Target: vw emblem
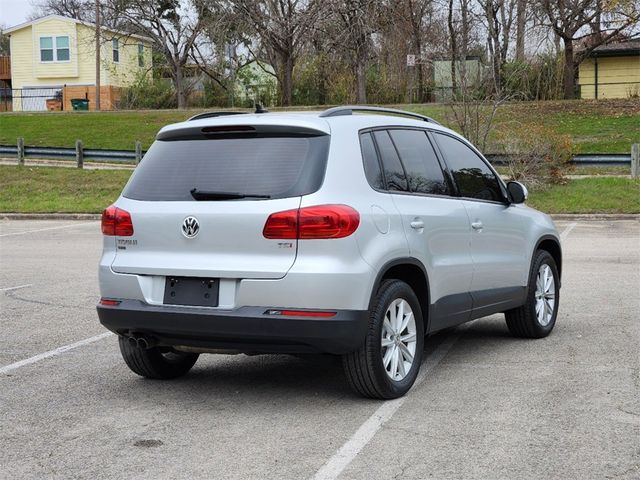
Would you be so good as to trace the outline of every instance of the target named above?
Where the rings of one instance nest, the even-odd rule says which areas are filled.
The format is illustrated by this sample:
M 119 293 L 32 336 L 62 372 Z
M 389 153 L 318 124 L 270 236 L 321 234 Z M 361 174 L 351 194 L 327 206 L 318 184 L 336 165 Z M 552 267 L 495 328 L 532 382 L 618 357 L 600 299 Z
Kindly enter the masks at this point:
M 198 220 L 194 216 L 190 216 L 185 218 L 182 224 L 182 232 L 185 237 L 190 238 L 195 237 L 198 233 L 200 228 Z

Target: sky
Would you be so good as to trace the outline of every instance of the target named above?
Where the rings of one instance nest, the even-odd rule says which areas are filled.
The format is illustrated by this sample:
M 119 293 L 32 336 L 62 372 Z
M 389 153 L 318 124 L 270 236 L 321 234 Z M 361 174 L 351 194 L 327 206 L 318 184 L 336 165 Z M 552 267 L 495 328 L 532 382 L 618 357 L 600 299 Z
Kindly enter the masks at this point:
M 0 27 L 5 27 L 5 28 L 17 25 L 26 21 L 28 16 L 33 11 L 32 0 L 0 0 Z

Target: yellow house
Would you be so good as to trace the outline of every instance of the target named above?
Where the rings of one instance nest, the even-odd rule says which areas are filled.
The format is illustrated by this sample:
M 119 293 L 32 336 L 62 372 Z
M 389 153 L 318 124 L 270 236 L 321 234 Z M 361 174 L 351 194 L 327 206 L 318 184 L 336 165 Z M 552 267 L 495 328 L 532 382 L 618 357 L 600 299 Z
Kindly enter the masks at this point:
M 600 46 L 593 50 L 585 60 L 579 65 L 579 82 L 582 99 L 623 98 L 640 97 L 640 39 L 634 39 Z
M 63 109 L 70 109 L 70 99 L 75 98 L 89 99 L 89 108 L 93 109 L 95 105 L 96 67 L 96 53 L 95 24 L 57 15 L 50 15 L 6 29 L 4 33 L 10 36 L 11 85 L 14 90 L 13 111 L 47 110 L 47 99 L 64 98 Z M 138 35 L 101 28 L 100 56 L 101 109 L 112 109 L 119 98 L 120 88 L 130 85 L 141 76 L 151 74 L 152 58 L 152 39 Z

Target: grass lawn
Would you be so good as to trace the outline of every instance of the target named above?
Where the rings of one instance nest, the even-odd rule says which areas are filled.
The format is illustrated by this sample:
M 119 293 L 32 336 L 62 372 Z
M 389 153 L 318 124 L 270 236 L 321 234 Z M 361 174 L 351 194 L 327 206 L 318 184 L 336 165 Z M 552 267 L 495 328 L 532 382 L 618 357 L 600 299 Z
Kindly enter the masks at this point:
M 640 213 L 640 179 L 613 177 L 593 177 L 589 178 L 570 180 L 567 185 L 553 186 L 543 190 L 531 192 L 527 204 L 532 207 L 547 213 Z
M 132 171 L 120 170 L 83 170 L 55 167 L 34 167 L 0 166 L 0 212 L 45 213 L 57 212 L 78 213 L 98 213 L 116 199 L 130 175 Z M 548 213 L 640 213 L 640 181 L 627 178 L 601 177 L 571 180 L 568 185 L 554 186 L 544 190 L 531 192 L 528 205 Z
M 0 212 L 41 213 L 63 212 L 68 213 L 99 213 L 118 197 L 131 172 L 127 170 L 86 170 L 58 167 L 36 167 L 0 166 Z
M 203 110 L 156 110 L 152 111 L 84 112 L 0 113 L 0 144 L 15 144 L 17 137 L 24 136 L 26 145 L 39 146 L 73 147 L 77 139 L 82 139 L 86 148 L 103 148 L 133 150 L 136 139 L 142 141 L 144 149 L 149 146 L 158 130 L 166 124 L 182 121 Z M 571 101 L 527 102 L 505 104 L 499 108 L 495 122 L 496 129 L 504 129 L 515 123 L 538 125 L 542 124 L 558 133 L 571 135 L 577 153 L 629 153 L 631 143 L 640 141 L 640 100 L 576 100 Z M 393 106 L 428 115 L 447 125 L 447 106 L 432 104 L 412 105 Z M 487 151 L 496 151 L 496 145 L 487 147 Z M 324 109 L 324 107 L 295 107 L 294 109 L 309 108 Z

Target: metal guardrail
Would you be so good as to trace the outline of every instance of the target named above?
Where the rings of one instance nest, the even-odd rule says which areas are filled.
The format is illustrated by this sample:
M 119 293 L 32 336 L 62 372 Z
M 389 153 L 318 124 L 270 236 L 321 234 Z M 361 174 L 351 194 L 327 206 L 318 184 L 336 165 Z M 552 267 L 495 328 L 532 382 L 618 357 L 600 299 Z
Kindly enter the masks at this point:
M 576 165 L 591 166 L 627 166 L 631 164 L 631 154 L 579 154 L 573 156 L 572 163 Z M 145 152 L 141 150 L 137 151 L 99 149 L 83 149 L 83 156 L 85 160 L 98 160 L 116 162 L 134 162 L 139 161 Z M 76 160 L 76 148 L 48 147 L 36 147 L 24 146 L 24 158 L 50 158 Z M 0 145 L 0 156 L 7 155 L 13 157 L 18 157 L 18 147 L 14 145 Z M 508 161 L 508 156 L 496 154 L 486 154 L 487 159 L 494 165 L 505 165 Z
M 629 166 L 631 163 L 631 154 L 578 154 L 573 156 L 571 163 L 575 165 L 582 166 Z M 508 163 L 508 156 L 497 154 L 487 154 L 486 157 L 493 165 L 504 165 Z
M 82 149 L 84 160 L 97 160 L 114 162 L 133 163 L 137 163 L 145 153 L 143 150 L 135 151 L 100 149 Z M 36 147 L 24 146 L 24 158 L 76 160 L 77 156 L 77 152 L 76 148 L 49 147 Z M 18 157 L 18 146 L 10 145 L 0 145 L 0 156 L 5 156 Z

